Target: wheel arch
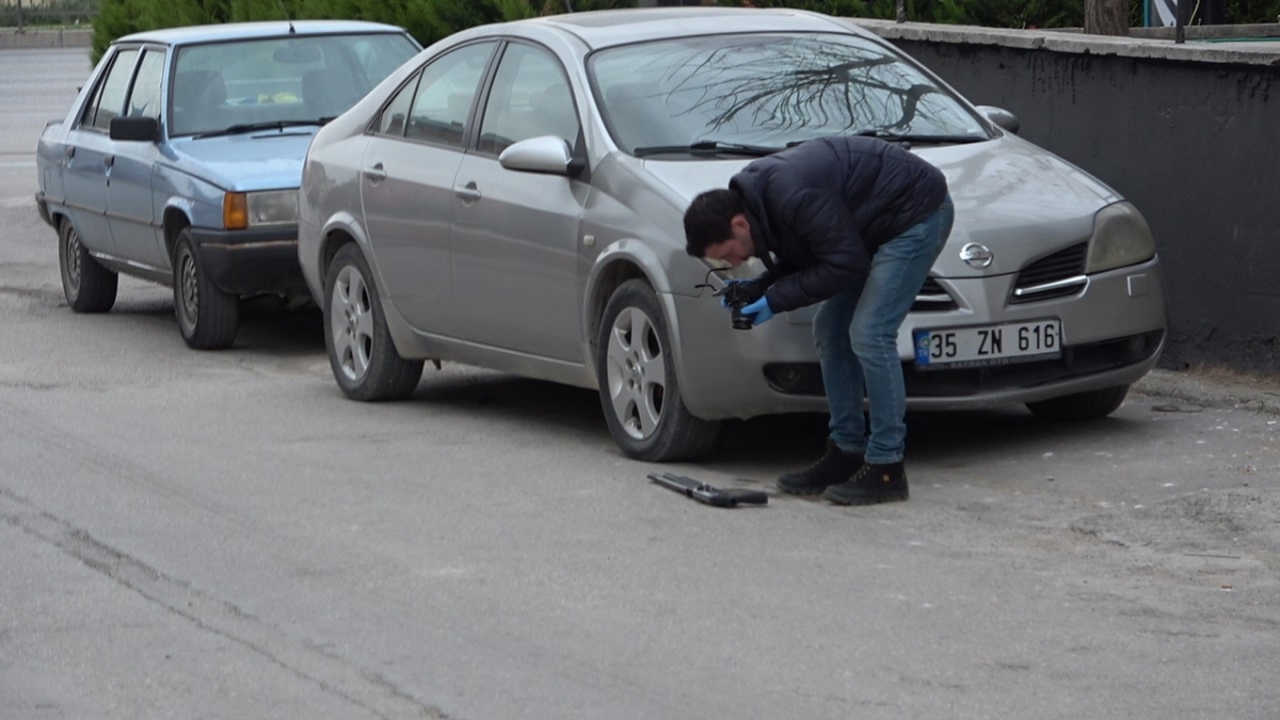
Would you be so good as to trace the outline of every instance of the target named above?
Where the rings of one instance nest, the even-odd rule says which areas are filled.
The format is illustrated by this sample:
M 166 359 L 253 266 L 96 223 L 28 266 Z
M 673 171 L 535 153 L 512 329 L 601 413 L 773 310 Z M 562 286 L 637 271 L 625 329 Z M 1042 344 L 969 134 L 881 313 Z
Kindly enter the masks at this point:
M 616 242 L 601 252 L 588 278 L 585 293 L 583 328 L 586 343 L 588 367 L 594 368 L 600 329 L 606 305 L 618 287 L 629 280 L 638 279 L 645 281 L 654 292 L 663 310 L 667 328 L 671 336 L 673 357 L 678 373 L 683 376 L 682 352 L 676 339 L 680 336 L 679 324 L 671 294 L 671 288 L 658 255 L 649 245 L 633 239 Z
M 181 232 L 192 225 L 188 210 L 175 205 L 170 205 L 164 209 L 162 224 L 164 243 L 167 257 L 172 260 L 176 246 L 178 237 Z

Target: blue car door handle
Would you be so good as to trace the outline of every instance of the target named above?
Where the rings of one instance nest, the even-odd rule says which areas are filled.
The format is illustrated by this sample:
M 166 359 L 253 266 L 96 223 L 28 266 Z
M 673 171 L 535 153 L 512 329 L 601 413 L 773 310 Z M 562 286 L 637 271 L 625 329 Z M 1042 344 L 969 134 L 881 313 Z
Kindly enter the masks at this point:
M 463 186 L 455 186 L 454 190 L 456 195 L 463 199 L 464 203 L 469 204 L 479 200 L 482 196 L 476 183 L 472 181 Z
M 379 183 L 387 177 L 387 174 L 382 163 L 377 163 L 371 168 L 366 168 L 362 173 L 375 185 Z

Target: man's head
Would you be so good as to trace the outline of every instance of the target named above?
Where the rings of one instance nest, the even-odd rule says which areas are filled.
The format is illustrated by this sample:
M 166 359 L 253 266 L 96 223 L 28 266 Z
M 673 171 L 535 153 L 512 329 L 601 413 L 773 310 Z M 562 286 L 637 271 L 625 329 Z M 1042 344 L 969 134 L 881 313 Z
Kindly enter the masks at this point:
M 745 213 L 745 207 L 739 194 L 732 189 L 715 189 L 703 193 L 694 198 L 684 216 L 684 223 L 686 235 L 686 252 L 691 256 L 724 261 L 735 267 L 753 256 L 755 248 L 750 226 Z

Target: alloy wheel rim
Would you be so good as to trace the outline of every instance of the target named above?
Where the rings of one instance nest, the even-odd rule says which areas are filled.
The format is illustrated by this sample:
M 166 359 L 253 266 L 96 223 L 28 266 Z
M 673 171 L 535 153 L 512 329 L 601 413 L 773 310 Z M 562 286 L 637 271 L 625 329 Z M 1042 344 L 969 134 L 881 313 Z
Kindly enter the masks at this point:
M 615 417 L 626 434 L 635 440 L 645 440 L 654 434 L 662 418 L 666 387 L 666 372 L 664 352 L 658 331 L 648 316 L 638 308 L 628 307 L 613 321 L 607 348 L 606 377 L 608 393 Z
M 373 312 L 369 289 L 361 273 L 349 266 L 342 269 L 335 280 L 330 306 L 331 335 L 333 339 L 333 352 L 344 376 L 353 381 L 358 381 L 367 373 L 372 360 L 373 332 Z

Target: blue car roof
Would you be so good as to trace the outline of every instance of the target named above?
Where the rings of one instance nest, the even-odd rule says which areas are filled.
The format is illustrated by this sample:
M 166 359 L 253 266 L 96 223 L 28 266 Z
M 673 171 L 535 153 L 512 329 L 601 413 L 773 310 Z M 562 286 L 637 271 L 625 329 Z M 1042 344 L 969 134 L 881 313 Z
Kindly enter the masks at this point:
M 303 20 L 289 21 L 282 20 L 178 27 L 139 32 L 117 38 L 116 43 L 145 41 L 169 45 L 193 44 L 231 40 L 275 37 L 292 35 L 307 36 L 352 33 L 390 32 L 403 33 L 404 29 L 391 25 L 365 21 L 341 20 Z

